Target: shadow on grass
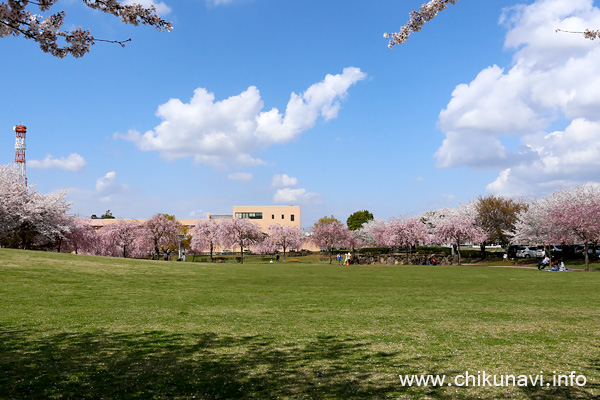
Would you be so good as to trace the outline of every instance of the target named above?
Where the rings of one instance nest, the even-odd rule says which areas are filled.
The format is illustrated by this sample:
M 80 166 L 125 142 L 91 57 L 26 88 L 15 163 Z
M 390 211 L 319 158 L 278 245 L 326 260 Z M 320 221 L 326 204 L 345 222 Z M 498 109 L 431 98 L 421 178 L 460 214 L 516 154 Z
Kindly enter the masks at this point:
M 64 399 L 184 399 L 193 398 L 216 399 L 245 398 L 269 399 L 276 398 L 311 399 L 330 398 L 357 399 L 380 398 L 407 398 L 460 399 L 482 398 L 466 389 L 450 391 L 445 387 L 401 387 L 397 374 L 417 374 L 423 358 L 404 361 L 394 353 L 369 351 L 370 344 L 355 339 L 321 336 L 300 344 L 275 343 L 272 339 L 260 336 L 234 337 L 208 333 L 195 335 L 160 332 L 125 334 L 104 332 L 47 334 L 29 331 L 0 329 L 0 399 L 22 398 L 35 399 L 59 398 Z M 569 398 L 582 398 L 580 393 L 570 391 L 550 392 L 539 391 L 523 392 L 532 399 Z M 455 376 L 461 371 L 431 371 L 427 373 Z

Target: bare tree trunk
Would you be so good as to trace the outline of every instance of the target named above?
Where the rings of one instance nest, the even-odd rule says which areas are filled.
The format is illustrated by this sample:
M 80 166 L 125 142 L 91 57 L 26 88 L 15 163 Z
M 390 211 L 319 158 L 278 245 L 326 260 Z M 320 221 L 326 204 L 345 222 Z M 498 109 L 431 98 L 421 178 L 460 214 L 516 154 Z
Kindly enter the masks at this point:
M 588 245 L 587 240 L 584 244 L 585 260 L 585 271 L 589 271 L 589 260 L 588 249 Z

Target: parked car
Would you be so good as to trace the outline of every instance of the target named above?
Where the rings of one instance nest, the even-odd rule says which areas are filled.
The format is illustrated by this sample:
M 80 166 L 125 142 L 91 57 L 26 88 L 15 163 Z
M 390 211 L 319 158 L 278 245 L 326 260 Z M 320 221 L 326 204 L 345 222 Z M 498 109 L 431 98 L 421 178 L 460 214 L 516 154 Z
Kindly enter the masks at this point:
M 585 246 L 583 245 L 576 245 L 574 248 L 574 253 L 579 254 L 583 254 Z M 589 255 L 592 255 L 594 252 L 594 250 L 592 246 L 588 246 L 588 248 L 587 250 Z M 597 247 L 595 251 L 596 256 L 600 256 L 600 248 Z
M 542 246 L 523 246 L 523 249 L 517 250 L 517 254 L 516 252 L 517 257 L 524 258 L 542 258 L 544 255 L 544 247 Z
M 553 253 L 560 252 L 564 251 L 563 250 L 562 245 L 552 245 L 548 246 L 549 251 Z
M 220 254 L 224 255 L 228 254 L 232 254 L 234 253 L 230 250 L 226 249 L 222 250 L 221 250 Z
M 252 251 L 249 249 L 243 249 L 243 254 L 252 254 Z

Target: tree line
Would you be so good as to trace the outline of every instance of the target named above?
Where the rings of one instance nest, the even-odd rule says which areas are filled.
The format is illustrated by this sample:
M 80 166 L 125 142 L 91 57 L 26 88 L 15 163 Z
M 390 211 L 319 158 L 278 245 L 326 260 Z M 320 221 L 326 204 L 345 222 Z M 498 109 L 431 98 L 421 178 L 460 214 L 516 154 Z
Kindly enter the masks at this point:
M 333 250 L 340 248 L 359 248 L 379 246 L 408 249 L 421 245 L 450 245 L 455 249 L 460 261 L 460 247 L 464 244 L 480 244 L 484 250 L 486 244 L 499 244 L 507 251 L 510 244 L 583 244 L 586 249 L 600 243 L 600 185 L 591 184 L 558 190 L 544 197 L 527 199 L 489 195 L 458 206 L 429 211 L 410 217 L 391 218 L 387 221 L 376 219 L 366 209 L 351 214 L 345 224 L 334 217 L 322 217 L 307 232 L 296 227 L 272 225 L 263 233 L 256 224 L 247 219 L 199 220 L 191 227 L 182 226 L 173 215 L 157 214 L 144 223 L 127 220 L 114 220 L 97 231 L 88 220 L 66 215 L 70 205 L 65 200 L 65 193 L 43 194 L 18 180 L 18 171 L 12 166 L 1 166 L 0 171 L 0 242 L 3 246 L 27 249 L 50 249 L 69 252 L 122 257 L 155 257 L 176 252 L 182 242 L 191 253 L 208 252 L 212 257 L 215 249 L 231 247 L 239 250 L 243 262 L 244 248 L 265 254 L 281 250 L 285 258 L 287 251 L 301 248 L 308 240 L 327 252 L 331 263 Z M 589 267 L 588 251 L 584 251 L 586 271 Z

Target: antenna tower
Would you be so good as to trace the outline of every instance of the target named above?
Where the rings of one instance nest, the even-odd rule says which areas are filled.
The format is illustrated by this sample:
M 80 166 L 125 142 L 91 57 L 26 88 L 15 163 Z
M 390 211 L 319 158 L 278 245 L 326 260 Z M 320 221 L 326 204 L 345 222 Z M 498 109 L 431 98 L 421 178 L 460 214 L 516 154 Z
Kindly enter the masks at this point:
M 16 133 L 15 152 L 15 165 L 17 168 L 19 174 L 18 181 L 23 183 L 27 186 L 26 167 L 25 154 L 26 146 L 25 141 L 27 128 L 23 125 L 18 125 L 14 127 Z

